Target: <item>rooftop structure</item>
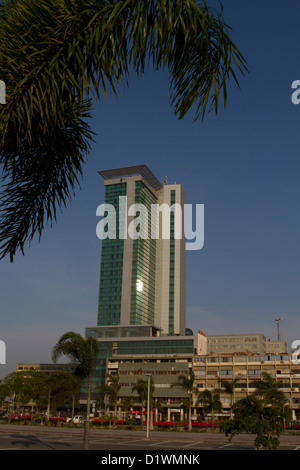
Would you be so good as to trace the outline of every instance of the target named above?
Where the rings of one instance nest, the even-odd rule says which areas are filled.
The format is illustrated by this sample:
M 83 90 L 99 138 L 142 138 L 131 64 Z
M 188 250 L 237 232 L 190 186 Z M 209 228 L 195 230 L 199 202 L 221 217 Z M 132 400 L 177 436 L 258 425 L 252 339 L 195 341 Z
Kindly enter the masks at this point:
M 149 169 L 146 165 L 136 165 L 132 166 L 114 169 L 106 170 L 99 171 L 99 173 L 105 180 L 109 180 L 114 178 L 118 178 L 139 175 L 143 177 L 150 185 L 154 190 L 159 190 L 164 186 L 160 182 L 155 176 Z

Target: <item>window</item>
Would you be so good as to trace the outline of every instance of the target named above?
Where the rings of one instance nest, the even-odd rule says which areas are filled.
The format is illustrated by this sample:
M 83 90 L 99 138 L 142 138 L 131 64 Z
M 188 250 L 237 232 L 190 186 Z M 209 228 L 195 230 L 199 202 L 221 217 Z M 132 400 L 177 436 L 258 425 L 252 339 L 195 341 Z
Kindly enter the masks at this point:
M 221 374 L 222 376 L 227 375 L 233 375 L 233 370 L 221 370 Z

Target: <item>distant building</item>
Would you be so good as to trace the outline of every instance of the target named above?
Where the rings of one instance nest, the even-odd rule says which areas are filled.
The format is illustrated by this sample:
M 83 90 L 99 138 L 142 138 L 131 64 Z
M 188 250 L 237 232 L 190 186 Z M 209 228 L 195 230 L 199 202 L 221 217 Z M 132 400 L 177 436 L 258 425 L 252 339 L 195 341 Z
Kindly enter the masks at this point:
M 295 363 L 291 354 L 266 354 L 262 355 L 258 354 L 243 354 L 235 353 L 233 354 L 212 354 L 206 357 L 194 356 L 193 361 L 193 369 L 196 378 L 195 383 L 195 389 L 199 391 L 216 389 L 220 389 L 220 378 L 230 382 L 235 378 L 239 380 L 235 387 L 233 400 L 235 402 L 255 392 L 254 383 L 258 380 L 262 379 L 264 373 L 269 373 L 280 386 L 286 397 L 293 413 L 293 419 L 300 419 L 300 364 Z M 221 416 L 230 411 L 230 396 L 223 391 L 221 393 L 221 400 L 223 408 Z M 196 405 L 193 411 L 195 416 L 198 412 Z
M 167 357 L 158 355 L 147 358 L 136 356 L 135 358 L 119 359 L 110 359 L 108 362 L 108 374 L 113 375 L 118 374 L 120 388 L 119 392 L 118 411 L 119 418 L 125 418 L 129 411 L 121 407 L 123 398 L 133 397 L 133 401 L 130 413 L 132 416 L 139 417 L 141 412 L 141 404 L 137 393 L 133 391 L 133 386 L 137 384 L 138 380 L 147 380 L 147 374 L 150 374 L 153 385 L 154 415 L 154 420 L 157 421 L 163 420 L 172 421 L 184 420 L 184 410 L 182 406 L 182 401 L 188 397 L 186 391 L 177 385 L 179 376 L 186 376 L 188 379 L 192 365 L 192 355 L 185 354 Z
M 236 353 L 259 354 L 265 354 L 269 353 L 284 354 L 288 352 L 288 345 L 283 341 L 268 341 L 264 335 L 260 334 L 235 334 L 231 335 L 207 335 L 207 350 L 208 354 L 220 353 Z
M 203 354 L 207 354 L 206 341 L 206 336 L 200 330 L 196 334 L 185 336 L 161 336 L 158 329 L 150 325 L 145 325 L 141 326 L 134 326 L 122 327 L 118 326 L 106 327 L 90 327 L 86 328 L 86 336 L 93 336 L 99 341 L 97 364 L 92 377 L 92 390 L 98 390 L 100 384 L 104 384 L 108 365 L 110 358 L 113 362 L 124 361 L 133 361 L 138 358 L 142 357 L 146 360 L 149 359 L 160 359 L 165 360 L 174 359 L 178 360 L 183 357 Z M 83 389 L 82 398 L 85 399 L 85 389 Z M 96 394 L 92 398 L 97 399 Z
M 31 364 L 23 363 L 19 363 L 17 367 L 17 372 L 32 371 L 39 371 L 49 375 L 49 374 L 57 372 L 73 372 L 75 368 L 74 364 L 68 363 L 61 364 L 45 363 L 35 363 Z
M 269 340 L 266 343 L 266 353 L 275 354 L 288 353 L 288 347 L 287 343 L 281 340 L 277 341 L 273 341 Z
M 192 409 L 193 421 L 203 420 L 204 408 L 198 398 L 198 393 L 203 391 L 216 389 L 220 390 L 220 400 L 222 404 L 222 410 L 216 418 L 228 417 L 230 413 L 231 398 L 220 385 L 220 380 L 224 379 L 228 382 L 237 379 L 233 395 L 233 403 L 255 392 L 255 382 L 263 378 L 264 373 L 270 374 L 279 385 L 286 397 L 293 414 L 293 419 L 300 419 L 300 364 L 295 364 L 292 355 L 288 354 L 270 355 L 250 354 L 221 354 L 209 355 L 183 354 L 173 355 L 150 354 L 146 357 L 142 354 L 138 354 L 124 357 L 118 356 L 108 359 L 107 372 L 111 375 L 118 374 L 120 387 L 117 408 L 118 417 L 123 418 L 127 415 L 128 410 L 122 406 L 122 399 L 132 397 L 133 401 L 130 412 L 137 417 L 141 411 L 142 406 L 137 394 L 133 392 L 133 387 L 139 379 L 146 380 L 149 373 L 152 377 L 154 388 L 153 399 L 159 403 L 155 408 L 154 420 L 175 421 L 184 420 L 184 399 L 188 399 L 188 393 L 176 385 L 179 375 L 189 377 L 192 370 L 195 377 Z M 114 415 L 114 407 L 107 411 Z

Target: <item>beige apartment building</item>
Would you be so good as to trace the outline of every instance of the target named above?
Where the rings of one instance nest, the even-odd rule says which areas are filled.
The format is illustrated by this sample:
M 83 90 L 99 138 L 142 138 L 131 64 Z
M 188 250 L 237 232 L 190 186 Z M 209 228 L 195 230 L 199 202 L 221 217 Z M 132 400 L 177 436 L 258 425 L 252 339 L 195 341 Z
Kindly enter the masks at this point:
M 209 354 L 235 353 L 239 353 L 262 354 L 260 355 L 269 354 L 284 354 L 288 353 L 288 345 L 283 341 L 270 341 L 262 334 L 235 334 L 231 335 L 207 335 L 207 350 Z
M 193 421 L 203 420 L 203 408 L 198 401 L 198 394 L 206 389 L 210 390 L 219 389 L 222 408 L 219 418 L 230 416 L 231 398 L 221 387 L 220 380 L 230 381 L 237 378 L 238 382 L 233 395 L 233 403 L 255 392 L 254 382 L 262 378 L 264 372 L 271 374 L 281 385 L 293 413 L 293 419 L 300 420 L 300 364 L 296 363 L 292 354 L 265 354 L 265 355 L 245 353 L 209 354 L 178 353 L 152 354 L 149 349 L 149 354 L 122 355 L 118 354 L 106 359 L 106 370 L 109 375 L 118 374 L 120 387 L 117 411 L 118 417 L 125 418 L 128 412 L 122 405 L 122 398 L 133 397 L 134 401 L 131 408 L 131 415 L 138 416 L 142 407 L 137 394 L 133 392 L 133 387 L 139 379 L 146 380 L 150 374 L 154 384 L 154 398 L 157 404 L 155 411 L 155 420 L 178 421 L 185 419 L 184 401 L 188 398 L 188 393 L 177 384 L 180 376 L 189 377 L 192 370 L 195 376 L 192 413 Z M 17 371 L 38 370 L 50 373 L 60 370 L 72 370 L 73 366 L 65 364 L 19 364 Z M 113 415 L 115 411 L 114 407 L 105 411 Z
M 149 373 L 152 377 L 154 384 L 154 398 L 160 404 L 155 413 L 155 420 L 177 421 L 184 419 L 184 399 L 188 398 L 188 393 L 176 385 L 180 375 L 188 377 L 192 370 L 195 375 L 192 415 L 194 421 L 202 420 L 204 413 L 203 406 L 198 401 L 198 394 L 206 389 L 210 390 L 219 389 L 222 406 L 222 411 L 218 417 L 223 418 L 230 416 L 231 398 L 222 388 L 220 383 L 222 379 L 229 381 L 237 378 L 238 382 L 233 395 L 233 403 L 255 392 L 254 381 L 261 379 L 264 372 L 271 374 L 281 385 L 293 413 L 293 419 L 300 419 L 300 364 L 294 364 L 292 354 L 269 355 L 247 354 L 235 354 L 189 355 L 159 356 L 120 358 L 108 359 L 107 367 L 109 374 L 118 374 L 121 387 L 119 392 L 118 417 L 124 417 L 121 405 L 122 398 L 132 396 L 135 400 L 130 412 L 141 410 L 141 405 L 137 395 L 133 393 L 132 388 L 139 379 L 146 380 Z
M 270 355 L 244 354 L 229 354 L 227 355 L 221 355 L 195 356 L 193 359 L 193 369 L 196 377 L 195 386 L 197 391 L 201 391 L 207 389 L 211 390 L 220 388 L 220 378 L 229 381 L 238 378 L 238 383 L 233 398 L 234 403 L 235 402 L 255 392 L 254 381 L 262 378 L 264 372 L 271 374 L 277 382 L 281 382 L 282 390 L 285 394 L 293 413 L 293 419 L 299 419 L 300 415 L 300 365 L 293 362 L 293 356 L 290 354 Z M 230 407 L 230 397 L 221 391 L 221 400 L 223 408 L 223 414 L 229 413 Z M 198 413 L 194 408 L 194 416 Z

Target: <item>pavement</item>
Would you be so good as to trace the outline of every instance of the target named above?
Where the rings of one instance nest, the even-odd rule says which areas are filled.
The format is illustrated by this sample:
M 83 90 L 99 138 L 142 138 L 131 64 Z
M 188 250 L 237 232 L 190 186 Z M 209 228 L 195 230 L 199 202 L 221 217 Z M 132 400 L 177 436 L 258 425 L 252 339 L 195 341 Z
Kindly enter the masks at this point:
M 146 437 L 146 429 L 142 431 L 130 430 L 98 429 L 90 428 L 89 450 L 101 451 L 102 457 L 113 451 L 117 451 L 117 455 L 129 453 L 133 455 L 146 454 L 150 456 L 175 453 L 182 455 L 198 455 L 199 451 L 210 450 L 218 451 L 239 450 L 255 450 L 254 445 L 255 436 L 246 434 L 235 436 L 231 442 L 224 434 L 217 432 L 180 432 L 150 431 L 150 437 Z M 61 426 L 54 427 L 25 425 L 0 425 L 0 450 L 81 450 L 83 442 L 83 427 L 71 428 Z M 280 445 L 279 450 L 300 450 L 300 435 L 291 435 L 285 434 L 280 437 Z

